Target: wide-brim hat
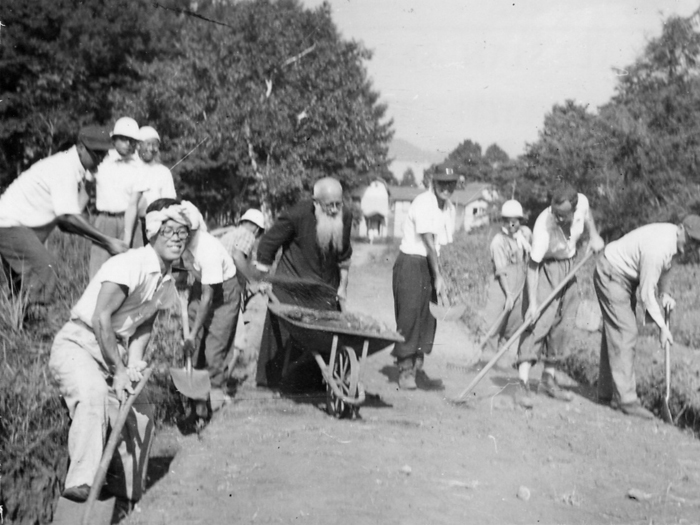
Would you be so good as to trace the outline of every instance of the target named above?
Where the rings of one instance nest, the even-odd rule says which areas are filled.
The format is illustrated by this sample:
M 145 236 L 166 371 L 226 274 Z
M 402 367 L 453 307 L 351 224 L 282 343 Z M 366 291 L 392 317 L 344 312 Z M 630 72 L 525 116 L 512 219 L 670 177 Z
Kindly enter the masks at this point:
M 78 136 L 78 141 L 84 145 L 87 149 L 98 151 L 108 151 L 112 146 L 109 130 L 103 127 L 92 125 L 94 126 L 86 126 L 80 129 Z

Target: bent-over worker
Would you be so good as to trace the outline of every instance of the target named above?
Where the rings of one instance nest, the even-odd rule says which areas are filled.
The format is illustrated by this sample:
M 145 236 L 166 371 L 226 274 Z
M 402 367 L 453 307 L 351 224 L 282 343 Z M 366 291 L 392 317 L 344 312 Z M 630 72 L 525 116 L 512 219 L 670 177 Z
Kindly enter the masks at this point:
M 688 215 L 681 224 L 659 223 L 643 226 L 608 244 L 603 255 L 598 261 L 594 275 L 594 284 L 603 317 L 603 332 L 601 342 L 598 387 L 598 400 L 620 410 L 626 414 L 648 419 L 654 418 L 653 414 L 642 406 L 637 396 L 634 366 L 635 347 L 638 333 L 635 311 L 637 288 L 645 311 L 659 328 L 659 337 L 662 345 L 674 343 L 661 309 L 673 309 L 675 302 L 669 293 L 669 271 L 678 255 L 684 253 L 688 245 L 700 243 L 700 216 Z M 661 308 L 656 300 L 657 288 L 661 301 Z

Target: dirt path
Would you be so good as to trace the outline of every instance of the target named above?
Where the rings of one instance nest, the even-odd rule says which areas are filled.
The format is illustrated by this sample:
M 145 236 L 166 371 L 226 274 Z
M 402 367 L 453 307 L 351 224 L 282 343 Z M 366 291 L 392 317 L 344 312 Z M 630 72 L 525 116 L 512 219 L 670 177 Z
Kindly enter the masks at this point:
M 395 382 L 397 372 L 387 351 L 372 355 L 364 365 L 362 377 L 370 401 L 362 408 L 360 421 L 333 420 L 321 410 L 323 398 L 281 398 L 267 392 L 246 387 L 199 436 L 178 437 L 179 453 L 169 468 L 169 474 L 156 483 L 125 523 L 134 524 L 305 523 L 310 524 L 559 523 L 700 523 L 700 442 L 658 421 L 648 422 L 631 419 L 594 403 L 581 394 L 569 405 L 538 396 L 535 408 L 529 412 L 513 406 L 511 392 L 517 378 L 509 372 L 491 372 L 479 386 L 469 406 L 457 407 L 445 402 L 463 388 L 474 375 L 453 363 L 467 364 L 476 358 L 474 344 L 463 324 L 441 323 L 435 352 L 425 361 L 428 374 L 445 380 L 445 391 L 398 392 Z M 383 261 L 377 247 L 361 246 L 351 276 L 349 307 L 393 325 L 393 306 L 391 294 L 391 261 Z M 639 491 L 640 501 L 626 497 L 630 488 Z

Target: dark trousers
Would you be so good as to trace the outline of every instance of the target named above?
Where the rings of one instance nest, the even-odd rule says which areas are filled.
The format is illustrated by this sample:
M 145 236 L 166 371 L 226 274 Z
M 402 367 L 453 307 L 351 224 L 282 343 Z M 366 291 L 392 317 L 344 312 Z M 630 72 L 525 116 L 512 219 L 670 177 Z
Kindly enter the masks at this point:
M 405 338 L 405 343 L 396 343 L 391 354 L 401 361 L 418 354 L 429 354 L 432 350 L 436 331 L 437 321 L 430 311 L 429 305 L 431 301 L 436 302 L 437 298 L 427 257 L 400 253 L 393 268 L 393 276 L 392 280 L 396 323 L 397 329 Z
M 228 358 L 233 348 L 240 308 L 241 290 L 238 278 L 234 277 L 221 284 L 214 285 L 214 296 L 209 314 L 200 332 L 196 337 L 195 352 L 193 359 L 194 367 L 199 369 L 206 368 L 209 372 L 212 388 L 223 388 L 225 384 L 224 369 Z M 193 324 L 201 301 L 201 283 L 196 280 L 190 292 L 188 312 L 191 326 Z
M 28 227 L 18 226 L 19 227 L 0 228 L 0 254 L 2 258 L 5 275 L 10 285 L 10 292 L 15 296 L 25 292 L 30 303 L 46 303 L 50 302 L 55 291 L 57 279 L 54 259 L 34 231 Z

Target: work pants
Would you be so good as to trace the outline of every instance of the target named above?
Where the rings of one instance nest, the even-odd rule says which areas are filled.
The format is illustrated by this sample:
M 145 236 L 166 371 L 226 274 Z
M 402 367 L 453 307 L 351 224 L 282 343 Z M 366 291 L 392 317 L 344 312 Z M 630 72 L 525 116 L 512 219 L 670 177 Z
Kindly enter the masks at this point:
M 517 363 L 528 362 L 535 363 L 539 360 L 543 361 L 546 366 L 553 366 L 567 355 L 571 335 L 575 326 L 575 319 L 580 301 L 580 297 L 576 277 L 573 277 L 563 289 L 549 304 L 532 327 L 523 334 L 520 340 Z M 542 305 L 546 299 L 571 271 L 574 265 L 574 258 L 563 260 L 550 259 L 545 261 L 540 265 L 537 291 L 537 304 Z M 528 304 L 527 294 L 523 306 L 523 314 L 527 312 Z
M 94 222 L 94 227 L 102 233 L 107 236 L 118 239 L 123 239 L 124 233 L 124 213 L 114 215 L 98 212 Z M 89 276 L 90 280 L 93 278 L 100 268 L 111 256 L 109 252 L 97 243 L 92 243 L 90 253 Z
M 438 302 L 427 257 L 416 255 L 410 255 L 400 252 L 393 268 L 392 282 L 397 330 L 404 338 L 405 342 L 395 344 L 392 354 L 400 362 L 408 362 L 408 358 L 413 357 L 417 354 L 431 354 L 436 331 L 437 321 L 430 311 L 429 305 L 431 301 Z
M 85 326 L 70 320 L 56 335 L 51 349 L 49 368 L 67 405 L 71 419 L 68 441 L 70 464 L 65 483 L 66 488 L 85 484 L 92 485 L 102 456 L 110 424 L 115 424 L 119 409 L 119 403 L 111 386 L 111 377 L 93 332 Z M 146 396 L 143 392 L 133 404 L 121 434 L 121 441 L 112 460 L 106 481 L 106 486 L 112 495 L 137 502 L 143 495 L 148 458 L 154 432 L 153 415 L 153 406 L 147 402 Z M 120 346 L 120 353 L 125 354 L 124 348 Z
M 501 340 L 508 340 L 523 323 L 523 315 L 522 306 L 524 293 L 522 291 L 525 280 L 525 268 L 521 265 L 511 265 L 503 270 L 508 286 L 509 291 L 514 294 L 520 291 L 512 309 L 500 323 L 498 328 L 486 344 L 489 350 L 496 352 Z M 506 298 L 498 278 L 494 276 L 489 285 L 487 293 L 487 301 L 482 314 L 483 324 L 482 326 L 484 333 L 491 329 L 504 311 Z
M 228 358 L 233 348 L 240 308 L 241 292 L 240 282 L 236 276 L 220 284 L 214 286 L 214 297 L 209 313 L 200 332 L 196 337 L 195 346 L 195 354 L 193 358 L 194 367 L 200 369 L 206 368 L 209 372 L 211 387 L 223 389 L 225 385 L 225 378 L 224 369 Z M 193 325 L 201 300 L 202 286 L 200 282 L 196 280 L 190 292 L 188 312 L 191 327 Z
M 31 303 L 50 303 L 56 287 L 57 277 L 55 270 L 55 260 L 35 231 L 30 228 L 22 226 L 16 227 L 0 228 L 0 254 L 2 258 L 5 275 L 10 286 L 10 293 L 17 298 L 22 293 L 26 294 L 27 300 Z
M 601 342 L 598 387 L 598 397 L 602 400 L 610 400 L 614 399 L 623 404 L 634 403 L 637 399 L 634 360 L 638 331 L 635 313 L 637 283 L 631 281 L 616 271 L 607 259 L 603 256 L 598 261 L 594 275 L 594 285 L 603 317 L 603 330 Z

